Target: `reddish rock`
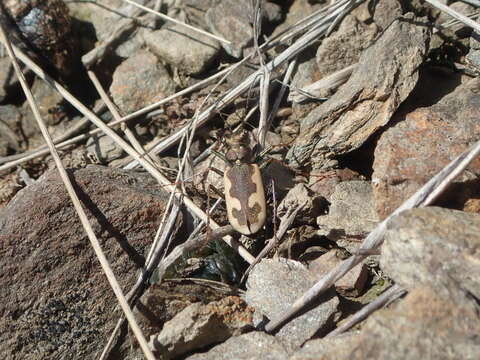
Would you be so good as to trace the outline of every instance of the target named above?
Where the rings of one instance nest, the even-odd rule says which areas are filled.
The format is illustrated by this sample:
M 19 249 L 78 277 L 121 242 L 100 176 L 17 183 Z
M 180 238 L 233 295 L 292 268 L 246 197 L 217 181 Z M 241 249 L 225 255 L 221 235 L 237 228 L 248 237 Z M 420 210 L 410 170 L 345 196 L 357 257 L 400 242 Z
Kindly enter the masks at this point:
M 175 84 L 168 73 L 166 69 L 160 62 L 156 56 L 147 51 L 140 51 L 123 62 L 115 71 L 110 89 L 113 99 L 117 106 L 126 114 L 133 112 L 173 94 L 175 90 Z
M 116 299 L 98 262 L 56 170 L 51 170 L 35 183 L 20 191 L 0 213 L 0 299 L 0 339 L 3 357 L 9 359 L 54 359 L 95 358 L 104 345 L 119 316 Z M 95 166 L 90 166 L 84 169 L 68 170 L 95 232 L 119 282 L 124 291 L 128 291 L 137 278 L 139 267 L 143 265 L 146 250 L 153 240 L 168 198 L 155 181 L 147 175 Z
M 360 263 L 351 270 L 335 283 L 335 288 L 340 294 L 348 296 L 357 296 L 362 293 L 368 277 L 368 272 L 367 268 L 364 264 Z M 342 262 L 344 261 L 337 256 L 336 250 L 332 250 L 314 260 L 309 265 L 309 270 L 315 278 L 319 279 Z
M 453 92 L 431 107 L 418 109 L 406 115 L 405 119 L 386 131 L 381 136 L 375 149 L 374 172 L 372 178 L 376 209 L 382 218 L 387 216 L 393 211 L 404 201 L 429 180 L 452 160 L 476 141 L 480 132 L 480 124 L 477 120 L 480 116 L 480 79 L 474 79 L 469 82 L 460 86 Z M 442 197 L 442 205 L 462 209 L 468 199 L 479 197 L 479 189 L 480 159 L 476 159 L 456 181 L 449 192 Z

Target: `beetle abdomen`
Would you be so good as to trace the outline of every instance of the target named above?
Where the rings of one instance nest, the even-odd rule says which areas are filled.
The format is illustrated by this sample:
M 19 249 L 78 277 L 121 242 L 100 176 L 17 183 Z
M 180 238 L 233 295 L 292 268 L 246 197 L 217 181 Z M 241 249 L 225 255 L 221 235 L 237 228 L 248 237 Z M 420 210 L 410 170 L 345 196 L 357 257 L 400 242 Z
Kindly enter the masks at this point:
M 225 196 L 228 218 L 232 226 L 239 232 L 245 235 L 249 235 L 258 231 L 264 224 L 266 217 L 266 205 L 263 184 L 261 174 L 258 165 L 254 164 L 236 164 L 225 171 L 224 177 L 225 189 Z

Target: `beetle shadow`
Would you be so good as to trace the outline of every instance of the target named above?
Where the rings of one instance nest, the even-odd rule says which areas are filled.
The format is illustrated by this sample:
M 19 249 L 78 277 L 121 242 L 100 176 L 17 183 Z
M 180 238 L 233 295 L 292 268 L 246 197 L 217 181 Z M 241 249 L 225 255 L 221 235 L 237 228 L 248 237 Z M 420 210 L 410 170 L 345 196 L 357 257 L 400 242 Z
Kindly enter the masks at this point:
M 89 196 L 77 183 L 71 169 L 67 169 L 67 172 L 73 187 L 79 199 L 90 215 L 94 217 L 103 232 L 109 235 L 101 237 L 106 238 L 114 238 L 120 246 L 134 263 L 140 268 L 145 265 L 145 258 L 133 246 L 129 244 L 127 237 L 117 229 L 115 227 L 92 200 Z

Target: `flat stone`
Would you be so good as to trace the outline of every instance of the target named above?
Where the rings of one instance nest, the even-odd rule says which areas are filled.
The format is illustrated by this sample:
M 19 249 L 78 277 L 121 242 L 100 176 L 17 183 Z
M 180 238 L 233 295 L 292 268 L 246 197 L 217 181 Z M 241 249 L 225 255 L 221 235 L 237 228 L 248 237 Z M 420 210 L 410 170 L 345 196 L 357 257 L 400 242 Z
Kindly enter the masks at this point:
M 150 32 L 145 32 L 144 37 L 146 44 L 152 52 L 161 58 L 169 64 L 188 74 L 198 74 L 204 72 L 213 62 L 219 54 L 220 50 L 219 42 L 209 37 L 179 25 L 173 25 L 170 27 Z
M 352 253 L 356 251 L 360 245 L 363 238 L 372 230 L 373 230 L 379 221 L 374 204 L 372 189 L 369 182 L 361 180 L 355 180 L 340 182 L 335 188 L 335 190 L 329 199 L 330 205 L 328 213 L 317 217 L 317 222 L 319 229 L 317 234 L 327 237 Z
M 391 23 L 403 14 L 403 11 L 401 3 L 399 0 L 385 0 L 375 4 L 373 19 L 375 23 L 382 29 L 386 29 Z
M 84 231 L 56 169 L 47 172 L 37 181 L 20 191 L 0 212 L 0 295 L 2 299 L 0 306 L 0 338 L 4 358 L 15 359 L 95 358 L 102 350 L 106 342 L 98 340 L 112 331 L 118 319 L 118 312 L 114 311 L 118 304 Z M 139 269 L 144 265 L 144 256 L 154 237 L 169 197 L 150 176 L 136 172 L 117 170 L 99 166 L 89 166 L 82 169 L 68 171 L 89 219 L 105 254 L 122 289 L 129 289 L 136 281 Z
M 251 25 L 251 15 L 253 11 L 251 7 L 251 2 L 231 0 L 223 0 L 214 7 L 212 7 L 205 13 L 205 20 L 212 33 L 230 41 L 231 45 L 223 42 L 221 44 L 227 53 L 232 56 L 238 58 L 242 57 L 244 49 L 252 45 L 252 37 L 253 33 Z M 270 22 L 274 22 L 279 20 L 281 16 L 280 7 L 276 4 L 266 1 L 262 3 L 263 12 L 262 18 Z
M 98 163 L 103 164 L 107 164 L 114 160 L 121 158 L 124 154 L 123 149 L 118 146 L 111 138 L 105 135 L 99 136 L 94 135 L 87 140 L 87 151 L 90 157 L 94 158 Z
M 248 279 L 245 299 L 250 306 L 254 307 L 256 311 L 274 321 L 282 316 L 300 296 L 314 285 L 316 280 L 304 265 L 298 262 L 284 259 L 275 260 L 265 259 L 254 267 Z M 332 315 L 336 312 L 339 301 L 333 289 L 321 297 L 316 304 L 315 308 L 296 318 L 281 328 L 276 335 L 285 345 L 289 351 L 296 349 L 302 344 L 325 326 Z
M 357 67 L 348 80 L 330 99 L 313 110 L 301 122 L 300 133 L 286 157 L 292 166 L 311 163 L 315 167 L 317 162 L 323 162 L 325 157 L 330 157 L 351 151 L 359 147 L 375 132 L 387 123 L 399 105 L 410 93 L 417 83 L 419 67 L 427 53 L 430 34 L 428 27 L 415 24 L 422 19 L 407 17 L 395 21 L 380 37 L 376 42 L 362 53 Z
M 157 57 L 148 51 L 141 51 L 121 63 L 115 70 L 110 90 L 114 101 L 124 114 L 128 114 L 133 112 L 173 94 L 175 91 L 176 86 L 165 68 L 159 61 Z
M 288 210 L 292 210 L 303 204 L 303 208 L 297 213 L 296 221 L 303 223 L 312 223 L 317 216 L 324 211 L 325 211 L 327 202 L 325 200 L 322 196 L 317 195 L 304 184 L 300 183 L 289 190 L 289 191 L 283 200 L 279 204 L 277 212 L 280 217 L 287 213 Z
M 287 352 L 279 340 L 274 336 L 261 332 L 251 332 L 235 337 L 231 338 L 225 342 L 202 354 L 196 354 L 187 358 L 186 360 L 228 360 L 232 359 L 241 360 L 262 359 L 267 360 L 285 360 L 289 358 Z
M 4 106 L 0 106 L 0 156 L 6 156 L 19 151 L 22 147 L 23 140 L 23 136 L 21 124 L 22 116 L 16 107 L 12 105 L 6 105 Z
M 362 263 L 357 265 L 334 284 L 337 292 L 345 296 L 358 296 L 363 292 L 368 276 L 368 271 L 366 266 Z M 330 250 L 325 254 L 310 262 L 308 268 L 313 276 L 319 280 L 327 273 L 344 261 L 337 256 L 337 252 L 334 250 Z
M 385 218 L 451 161 L 478 140 L 477 135 L 480 131 L 480 124 L 476 120 L 480 115 L 480 79 L 473 79 L 468 82 L 457 87 L 455 91 L 444 97 L 434 105 L 426 108 L 419 108 L 409 113 L 381 135 L 375 150 L 372 180 L 376 208 L 381 218 Z M 470 165 L 439 200 L 443 205 L 461 210 L 468 199 L 479 197 L 478 183 L 480 172 L 480 159 L 476 159 Z
M 240 334 L 245 330 L 252 327 L 252 319 L 253 309 L 247 307 L 245 303 L 238 297 L 227 297 L 222 300 L 205 305 L 199 302 L 191 304 L 179 313 L 172 319 L 165 323 L 160 333 L 151 337 L 149 342 L 152 349 L 166 359 L 174 358 L 199 349 L 224 341 L 235 334 Z
M 319 78 L 323 78 L 335 72 L 358 62 L 363 51 L 373 43 L 379 33 L 379 30 L 375 23 L 368 25 L 360 21 L 354 15 L 348 15 L 342 22 L 338 30 L 330 36 L 326 37 L 318 48 L 316 55 L 316 60 L 319 71 Z
M 390 221 L 387 230 L 380 260 L 382 269 L 396 282 L 407 289 L 423 285 L 434 287 L 438 291 L 448 292 L 452 286 L 460 287 L 478 298 L 480 297 L 480 280 L 477 275 L 480 270 L 480 215 L 435 207 L 428 207 L 403 212 Z

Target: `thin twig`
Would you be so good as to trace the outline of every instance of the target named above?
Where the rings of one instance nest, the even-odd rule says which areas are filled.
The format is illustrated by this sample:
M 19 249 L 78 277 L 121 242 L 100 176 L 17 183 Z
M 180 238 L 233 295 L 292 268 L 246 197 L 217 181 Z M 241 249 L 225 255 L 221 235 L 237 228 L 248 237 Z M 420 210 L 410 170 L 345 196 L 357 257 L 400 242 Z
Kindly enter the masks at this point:
M 387 223 L 401 212 L 413 208 L 426 206 L 432 203 L 467 166 L 472 161 L 480 154 L 480 141 L 478 141 L 468 150 L 459 155 L 398 208 L 386 219 L 379 224 L 364 240 L 359 250 L 363 251 L 367 251 L 378 248 L 382 244 L 387 226 Z M 287 312 L 274 321 L 266 325 L 266 329 L 269 333 L 275 331 L 291 319 L 315 299 L 328 289 L 367 256 L 359 254 L 352 256 L 327 273 L 311 288 L 298 299 L 294 303 Z
M 142 294 L 142 286 L 144 289 L 147 278 L 148 280 L 167 250 L 167 239 L 175 235 L 174 226 L 179 213 L 180 207 L 175 203 L 167 221 L 161 236 L 158 242 L 154 241 L 147 257 L 145 266 L 137 281 L 126 296 L 128 302 L 132 308 L 134 308 L 138 299 Z M 110 336 L 109 340 L 105 346 L 99 359 L 99 360 L 103 360 L 107 358 L 112 345 L 117 336 L 118 332 L 123 326 L 125 322 L 125 317 L 121 317 L 118 321 Z
M 150 360 L 155 360 L 155 357 L 149 348 L 145 338 L 142 333 L 127 302 L 111 268 L 103 252 L 86 214 L 77 195 L 68 175 L 56 150 L 47 128 L 42 118 L 36 103 L 24 77 L 16 58 L 9 40 L 6 35 L 2 24 L 0 22 L 0 31 L 3 39 L 2 40 L 12 61 L 14 68 L 42 134 L 47 143 L 61 178 L 87 235 L 111 287 L 114 292 L 136 338 L 146 358 Z
M 114 119 L 118 121 L 122 118 L 116 106 L 111 100 L 103 88 L 103 87 L 93 71 L 88 69 L 87 73 L 92 82 L 103 101 L 107 106 Z M 142 145 L 140 143 L 136 138 L 135 135 L 128 126 L 122 122 L 121 127 L 127 138 L 130 142 L 137 152 L 141 154 L 145 152 Z M 154 161 L 149 155 L 145 155 L 145 160 L 150 162 L 152 166 L 156 166 Z M 155 154 L 153 156 L 157 158 L 155 159 L 158 164 L 158 159 Z
M 374 312 L 402 296 L 406 293 L 406 290 L 395 284 L 372 301 L 367 305 L 353 315 L 341 325 L 325 336 L 330 337 L 338 335 L 348 330 L 365 319 Z
M 143 10 L 151 13 L 154 14 L 163 19 L 185 27 L 196 32 L 204 35 L 226 44 L 231 44 L 231 42 L 221 37 L 214 35 L 203 30 L 199 29 L 180 21 L 170 17 L 164 14 L 151 9 L 135 2 L 130 0 L 122 0 Z
M 429 3 L 435 7 L 453 17 L 469 27 L 473 29 L 477 32 L 480 32 L 480 24 L 476 22 L 464 15 L 454 10 L 450 7 L 443 4 L 437 0 L 424 0 Z

